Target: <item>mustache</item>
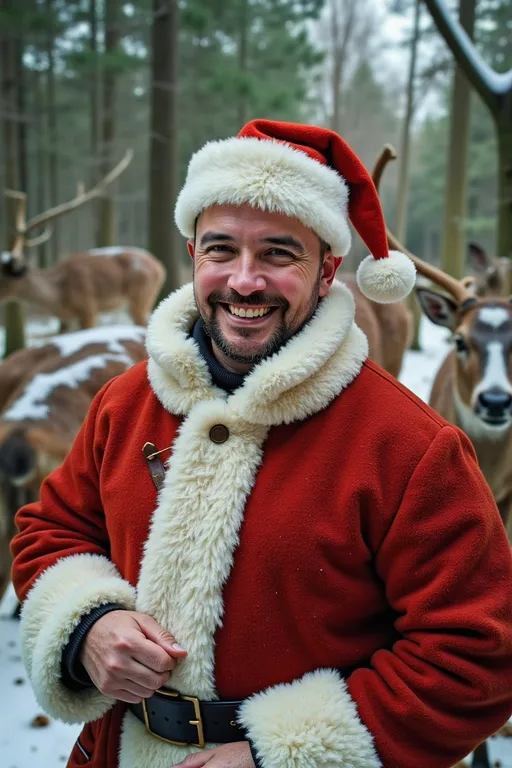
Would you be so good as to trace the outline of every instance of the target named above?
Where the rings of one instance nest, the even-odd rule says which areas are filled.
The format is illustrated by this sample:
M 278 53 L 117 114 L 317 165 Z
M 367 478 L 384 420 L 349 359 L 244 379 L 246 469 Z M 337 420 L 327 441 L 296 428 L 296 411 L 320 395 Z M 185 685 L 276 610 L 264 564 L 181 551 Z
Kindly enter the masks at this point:
M 255 292 L 247 296 L 243 296 L 234 291 L 224 291 L 218 290 L 212 292 L 208 298 L 208 303 L 212 306 L 217 303 L 232 304 L 239 304 L 259 306 L 263 305 L 280 308 L 286 310 L 289 306 L 289 302 L 281 296 L 272 295 L 262 292 Z

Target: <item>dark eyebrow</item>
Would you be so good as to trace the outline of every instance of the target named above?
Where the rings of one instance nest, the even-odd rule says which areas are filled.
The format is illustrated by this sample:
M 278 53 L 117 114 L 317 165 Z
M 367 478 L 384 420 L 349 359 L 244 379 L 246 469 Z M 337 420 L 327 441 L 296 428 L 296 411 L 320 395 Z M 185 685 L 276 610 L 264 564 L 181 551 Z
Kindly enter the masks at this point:
M 202 236 L 199 243 L 200 247 L 203 247 L 209 243 L 214 242 L 234 242 L 235 238 L 231 236 L 224 233 L 220 233 L 212 231 L 206 231 Z
M 298 252 L 303 253 L 304 251 L 304 246 L 296 239 L 289 235 L 282 235 L 280 236 L 273 236 L 259 239 L 259 242 L 279 246 L 287 246 L 292 248 Z

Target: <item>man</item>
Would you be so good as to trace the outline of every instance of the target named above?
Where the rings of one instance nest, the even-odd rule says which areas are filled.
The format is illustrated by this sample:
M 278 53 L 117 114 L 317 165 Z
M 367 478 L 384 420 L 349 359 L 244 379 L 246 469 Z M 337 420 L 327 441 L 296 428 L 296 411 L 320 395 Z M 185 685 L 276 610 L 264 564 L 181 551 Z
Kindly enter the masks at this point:
M 46 711 L 68 722 L 87 722 L 67 764 L 109 768 L 167 768 L 177 765 L 214 768 L 448 768 L 504 723 L 512 711 L 512 561 L 503 526 L 467 439 L 368 359 L 366 339 L 354 323 L 353 297 L 334 275 L 350 244 L 349 217 L 372 252 L 358 270 L 360 288 L 371 298 L 389 302 L 405 296 L 414 283 L 414 266 L 400 253 L 388 253 L 382 210 L 369 175 L 342 138 L 325 129 L 260 120 L 249 123 L 236 138 L 209 144 L 193 157 L 175 215 L 194 262 L 194 282 L 165 299 L 153 314 L 146 339 L 150 360 L 109 383 L 96 399 L 69 456 L 42 486 L 41 501 L 18 511 L 13 579 L 22 605 L 23 653 L 35 692 Z

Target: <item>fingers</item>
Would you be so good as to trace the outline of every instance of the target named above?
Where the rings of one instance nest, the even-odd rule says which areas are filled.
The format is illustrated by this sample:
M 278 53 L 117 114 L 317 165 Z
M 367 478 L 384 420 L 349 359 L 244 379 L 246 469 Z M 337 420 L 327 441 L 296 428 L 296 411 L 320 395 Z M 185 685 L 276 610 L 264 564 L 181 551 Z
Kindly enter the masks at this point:
M 170 672 L 168 671 L 161 673 L 156 672 L 152 669 L 140 663 L 133 658 L 126 668 L 125 673 L 126 679 L 130 680 L 136 684 L 146 688 L 151 691 L 150 695 L 167 683 L 170 677 Z
M 144 636 L 139 636 L 136 647 L 132 648 L 132 658 L 141 664 L 157 673 L 161 674 L 172 671 L 176 667 L 178 659 L 171 656 L 160 646 Z
M 137 621 L 143 634 L 150 640 L 157 644 L 167 653 L 174 658 L 182 658 L 187 655 L 187 651 L 178 644 L 174 636 L 162 627 L 151 617 L 145 614 L 138 614 Z

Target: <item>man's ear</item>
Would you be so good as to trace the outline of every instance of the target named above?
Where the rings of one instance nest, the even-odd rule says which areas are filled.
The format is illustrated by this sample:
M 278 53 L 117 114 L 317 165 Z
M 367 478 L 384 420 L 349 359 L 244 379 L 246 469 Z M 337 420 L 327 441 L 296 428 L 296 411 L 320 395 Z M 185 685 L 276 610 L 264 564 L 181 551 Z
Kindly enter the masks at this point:
M 335 277 L 337 271 L 342 261 L 342 257 L 334 257 L 331 251 L 327 250 L 324 256 L 321 279 L 319 289 L 319 297 L 322 298 L 327 294 Z
M 195 252 L 195 242 L 192 238 L 187 241 L 187 248 L 189 255 L 190 256 L 192 260 L 194 260 Z

